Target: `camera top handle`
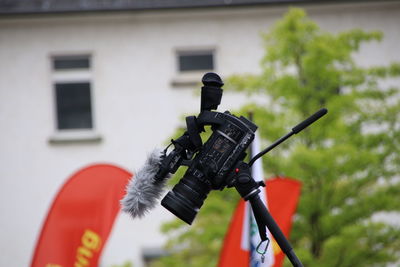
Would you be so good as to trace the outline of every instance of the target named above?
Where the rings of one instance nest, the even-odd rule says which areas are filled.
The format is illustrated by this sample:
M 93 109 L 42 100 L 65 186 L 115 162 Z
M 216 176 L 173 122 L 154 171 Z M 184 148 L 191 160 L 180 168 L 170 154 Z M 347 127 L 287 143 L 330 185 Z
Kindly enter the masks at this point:
M 217 109 L 217 108 L 221 101 L 223 91 L 221 88 L 224 84 L 220 77 L 217 74 L 210 72 L 204 75 L 202 79 L 202 83 L 205 85 L 201 88 L 201 109 L 200 111 L 202 112 L 206 110 L 210 111 L 213 109 Z

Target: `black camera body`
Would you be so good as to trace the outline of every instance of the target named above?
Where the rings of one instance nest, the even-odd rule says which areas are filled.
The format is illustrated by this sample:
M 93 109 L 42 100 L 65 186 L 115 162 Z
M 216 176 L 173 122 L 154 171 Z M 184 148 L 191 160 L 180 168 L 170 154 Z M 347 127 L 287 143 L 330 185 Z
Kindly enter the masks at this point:
M 189 224 L 191 224 L 198 211 L 201 207 L 210 190 L 215 189 L 223 189 L 227 184 L 226 179 L 233 169 L 239 160 L 243 160 L 246 155 L 245 151 L 251 143 L 254 138 L 254 133 L 258 126 L 243 117 L 238 118 L 228 113 L 211 112 L 206 115 L 212 115 L 216 119 L 222 123 L 218 125 L 214 124 L 212 128 L 213 132 L 209 138 L 195 156 L 183 177 L 179 182 L 164 198 L 161 203 L 166 208 L 178 217 Z
M 192 164 L 189 168 L 186 173 L 195 177 L 200 180 L 204 180 L 213 189 L 223 189 L 226 185 L 225 179 L 237 162 L 239 160 L 243 160 L 246 155 L 245 151 L 253 140 L 257 126 L 242 116 L 238 118 L 228 112 L 222 113 L 216 112 L 212 112 L 213 117 L 214 116 L 223 123 L 216 125 L 214 124 L 212 128 L 213 132 L 194 159 Z
M 202 96 L 201 111 L 198 117 L 191 116 L 186 118 L 187 126 L 188 130 L 177 140 L 171 140 L 175 147 L 172 152 L 165 156 L 160 169 L 158 177 L 162 177 L 165 173 L 169 172 L 174 173 L 180 165 L 184 165 L 189 166 L 183 177 L 163 199 L 160 203 L 178 217 L 189 224 L 191 224 L 211 189 L 222 190 L 227 184 L 226 178 L 232 173 L 238 161 L 242 160 L 247 156 L 245 152 L 253 140 L 257 126 L 246 118 L 233 116 L 229 111 L 223 113 L 210 111 L 216 109 L 220 102 L 222 92 L 221 88 L 223 84 L 218 75 L 211 73 L 207 73 L 203 78 Z M 203 131 L 205 125 L 211 125 L 212 133 L 208 140 L 203 145 L 199 133 Z

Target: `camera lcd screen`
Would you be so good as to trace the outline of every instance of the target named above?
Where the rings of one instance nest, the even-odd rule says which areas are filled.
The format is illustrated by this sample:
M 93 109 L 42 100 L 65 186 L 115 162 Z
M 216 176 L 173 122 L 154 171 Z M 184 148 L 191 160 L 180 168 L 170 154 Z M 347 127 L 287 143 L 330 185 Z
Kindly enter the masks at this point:
M 231 147 L 231 142 L 227 139 L 221 136 L 219 136 L 217 140 L 215 142 L 213 146 L 213 149 L 223 154 L 224 153 Z

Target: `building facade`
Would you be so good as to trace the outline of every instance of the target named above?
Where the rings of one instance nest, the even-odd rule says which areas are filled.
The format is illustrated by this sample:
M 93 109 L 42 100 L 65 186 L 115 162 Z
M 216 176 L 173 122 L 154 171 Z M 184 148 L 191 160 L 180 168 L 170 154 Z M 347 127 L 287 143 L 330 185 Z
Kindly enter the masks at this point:
M 142 165 L 148 153 L 155 147 L 163 147 L 168 138 L 183 123 L 182 114 L 198 114 L 200 107 L 198 84 L 204 72 L 212 70 L 224 77 L 237 73 L 259 73 L 259 62 L 264 52 L 260 34 L 267 31 L 289 8 L 288 1 L 205 1 L 201 4 L 191 1 L 139 1 L 129 6 L 130 1 L 115 1 L 114 5 L 87 1 L 69 1 L 76 4 L 53 6 L 51 1 L 32 1 L 31 6 L 21 1 L 1 1 L 0 5 L 0 209 L 1 249 L 0 266 L 29 266 L 37 237 L 52 200 L 67 178 L 82 167 L 101 162 L 111 163 L 133 171 Z M 367 44 L 355 57 L 361 65 L 382 64 L 400 60 L 398 45 L 400 41 L 400 1 L 289 1 L 291 5 L 304 8 L 312 19 L 324 29 L 334 32 L 355 28 L 370 30 L 381 30 L 385 36 L 383 42 Z M 144 267 L 144 256 L 157 252 L 166 239 L 158 230 L 162 222 L 173 218 L 171 214 L 159 206 L 142 220 L 133 220 L 123 214 L 119 215 L 101 260 L 101 266 L 109 266 L 131 260 L 136 267 Z M 224 96 L 219 110 L 233 109 L 248 101 L 248 97 L 227 92 Z

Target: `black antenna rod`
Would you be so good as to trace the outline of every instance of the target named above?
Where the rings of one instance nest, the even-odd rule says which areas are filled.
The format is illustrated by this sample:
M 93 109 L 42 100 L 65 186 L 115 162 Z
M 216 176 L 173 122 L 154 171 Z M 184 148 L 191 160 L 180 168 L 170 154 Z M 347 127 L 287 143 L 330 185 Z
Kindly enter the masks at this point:
M 318 111 L 305 120 L 294 127 L 293 127 L 291 132 L 282 137 L 277 140 L 272 144 L 253 157 L 248 163 L 249 167 L 251 167 L 255 161 L 268 152 L 286 140 L 294 134 L 296 134 L 300 132 L 319 119 L 327 113 L 329 111 L 325 108 L 323 108 Z

